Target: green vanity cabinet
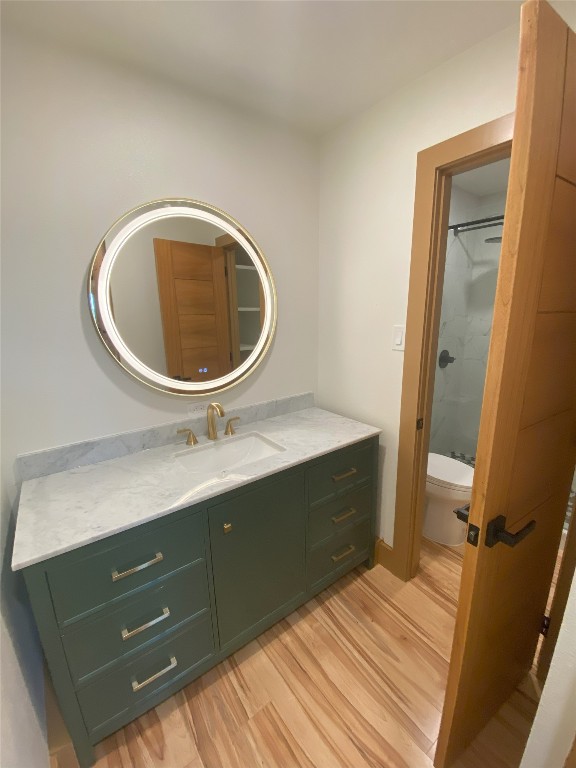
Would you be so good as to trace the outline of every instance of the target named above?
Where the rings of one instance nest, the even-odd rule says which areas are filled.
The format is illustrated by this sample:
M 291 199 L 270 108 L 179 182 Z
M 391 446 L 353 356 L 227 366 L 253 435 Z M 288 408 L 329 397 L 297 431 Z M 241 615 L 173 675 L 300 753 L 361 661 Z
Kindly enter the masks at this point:
M 142 526 L 129 537 L 126 542 L 113 545 L 115 541 L 108 539 L 108 545 L 94 547 L 94 552 L 83 558 L 81 568 L 75 560 L 58 559 L 48 571 L 48 580 L 57 619 L 62 626 L 67 626 L 77 619 L 103 606 L 107 606 L 127 595 L 204 556 L 205 548 L 202 517 L 197 513 L 171 525 L 166 518 L 163 525 L 152 526 L 148 529 Z
M 304 472 L 280 477 L 264 484 L 257 489 L 240 494 L 229 500 L 209 507 L 209 520 L 215 592 L 218 609 L 218 623 L 221 646 L 224 651 L 241 645 L 244 638 L 254 637 L 254 627 L 263 630 L 284 613 L 304 597 L 306 585 L 304 540 L 306 528 L 305 487 Z
M 86 766 L 93 764 L 93 745 L 178 690 L 215 663 L 218 647 L 205 509 L 198 505 L 25 568 L 24 574 L 45 655 L 61 710 L 81 765 Z
M 170 630 L 179 628 L 188 622 L 190 617 L 210 616 L 210 601 L 205 559 L 200 559 L 165 579 L 159 580 L 158 585 L 144 590 L 131 600 L 123 601 L 112 610 L 101 612 L 89 621 L 79 622 L 77 626 L 62 634 L 62 641 L 72 677 L 76 684 L 81 684 L 90 680 L 101 670 L 114 666 L 115 660 L 128 657 L 134 652 L 149 645 L 156 637 L 163 636 Z
M 367 483 L 374 477 L 374 451 L 372 446 L 363 443 L 359 445 L 333 452 L 329 457 L 319 461 L 308 471 L 309 483 L 309 501 L 311 505 L 335 498 L 362 484 Z
M 376 438 L 333 453 L 318 462 L 307 472 L 308 486 L 307 588 L 310 593 L 315 593 L 327 586 L 359 563 L 366 561 L 370 567 L 373 563 L 375 540 L 375 514 L 377 483 L 377 466 L 378 444 Z
M 358 564 L 372 564 L 374 552 L 378 438 L 374 437 L 226 492 L 200 503 L 25 568 L 24 575 L 49 669 L 60 706 L 81 766 L 93 765 L 93 745 L 170 696 Z
M 176 634 L 165 637 L 145 653 L 106 676 L 98 678 L 90 684 L 79 689 L 77 695 L 86 725 L 93 736 L 104 735 L 109 731 L 108 723 L 113 722 L 119 714 L 131 712 L 145 702 L 145 709 L 150 708 L 152 697 L 159 691 L 164 691 L 168 681 L 178 680 L 181 686 L 192 679 L 191 672 L 215 653 L 210 616 L 205 614 Z M 160 698 L 165 698 L 166 692 Z

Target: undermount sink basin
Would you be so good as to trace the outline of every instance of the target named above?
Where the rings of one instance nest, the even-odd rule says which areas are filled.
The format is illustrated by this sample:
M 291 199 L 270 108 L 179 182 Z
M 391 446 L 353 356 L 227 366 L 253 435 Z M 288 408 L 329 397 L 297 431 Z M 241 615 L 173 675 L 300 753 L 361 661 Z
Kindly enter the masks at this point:
M 224 479 L 227 475 L 228 471 L 268 457 L 285 450 L 282 446 L 256 432 L 221 438 L 209 444 L 195 447 L 176 453 L 174 458 L 190 473 L 207 477 L 211 476 L 215 479 Z

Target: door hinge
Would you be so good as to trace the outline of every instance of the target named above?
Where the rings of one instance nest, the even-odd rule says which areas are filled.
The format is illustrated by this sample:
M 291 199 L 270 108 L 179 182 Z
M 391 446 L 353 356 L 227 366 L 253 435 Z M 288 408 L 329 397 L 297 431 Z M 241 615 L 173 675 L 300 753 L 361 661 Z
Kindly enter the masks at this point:
M 416 429 L 418 430 L 422 430 L 424 425 L 424 423 L 423 418 L 418 418 L 416 422 Z
M 548 633 L 550 625 L 550 616 L 544 615 L 541 625 L 540 632 L 545 638 L 548 634 Z

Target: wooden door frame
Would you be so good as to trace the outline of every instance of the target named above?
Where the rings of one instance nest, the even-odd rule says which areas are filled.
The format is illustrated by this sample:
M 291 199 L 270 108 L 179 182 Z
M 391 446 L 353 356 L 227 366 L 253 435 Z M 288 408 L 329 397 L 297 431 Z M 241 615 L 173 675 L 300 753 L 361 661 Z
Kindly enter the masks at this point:
M 378 560 L 404 581 L 415 576 L 419 565 L 425 494 L 426 467 L 430 430 L 435 366 L 437 351 L 452 176 L 510 156 L 515 114 L 509 114 L 426 149 L 418 154 L 405 348 L 399 438 L 394 534 L 394 548 L 380 545 Z M 416 428 L 420 419 L 423 427 Z

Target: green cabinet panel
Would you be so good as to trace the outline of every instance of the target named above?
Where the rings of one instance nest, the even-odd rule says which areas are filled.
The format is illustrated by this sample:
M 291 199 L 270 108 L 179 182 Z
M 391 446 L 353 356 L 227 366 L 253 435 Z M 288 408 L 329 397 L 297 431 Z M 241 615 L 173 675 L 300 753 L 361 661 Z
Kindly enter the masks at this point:
M 311 550 L 309 554 L 308 573 L 308 581 L 311 588 L 318 582 L 332 573 L 337 574 L 344 572 L 360 562 L 368 558 L 370 553 L 370 548 L 373 544 L 370 534 L 371 525 L 370 520 L 366 519 L 354 526 L 350 527 L 327 540 Z
M 218 625 L 221 644 L 225 646 L 244 631 L 305 591 L 305 537 L 304 474 L 279 478 L 254 491 L 245 493 L 232 500 L 209 507 L 209 522 L 216 601 L 218 608 Z
M 311 504 L 320 500 L 325 499 L 335 494 L 343 492 L 357 484 L 362 483 L 369 479 L 373 473 L 373 448 L 365 446 L 344 449 L 336 452 L 311 469 L 308 474 L 309 482 L 309 500 Z
M 210 606 L 208 579 L 205 560 L 201 559 L 176 574 L 164 579 L 159 586 L 146 588 L 134 598 L 126 598 L 118 603 L 118 607 L 80 622 L 64 632 L 62 640 L 73 679 L 79 685 L 87 675 L 93 674 L 111 663 L 124 661 L 126 657 L 203 611 L 209 614 Z
M 92 745 L 171 695 L 360 562 L 373 562 L 378 438 L 373 438 L 224 494 L 208 503 L 197 505 L 23 570 L 44 650 L 60 704 L 82 768 L 93 765 Z
M 372 510 L 372 489 L 369 484 L 359 488 L 354 489 L 348 493 L 321 505 L 312 507 L 309 514 L 309 524 L 308 528 L 309 538 L 309 544 L 312 546 L 369 516 Z
M 203 556 L 205 549 L 202 517 L 198 513 L 172 524 L 164 525 L 143 536 L 137 536 L 117 547 L 113 546 L 80 562 L 51 568 L 48 574 L 49 585 L 57 618 L 60 623 L 64 624 L 93 610 L 146 585 L 154 583 L 158 579 Z
M 204 615 L 187 627 L 185 631 L 172 635 L 166 640 L 112 673 L 102 676 L 96 681 L 78 691 L 78 698 L 87 727 L 90 732 L 100 728 L 124 711 L 128 711 L 142 700 L 174 682 L 177 678 L 186 674 L 194 667 L 214 653 L 214 646 L 210 616 Z

